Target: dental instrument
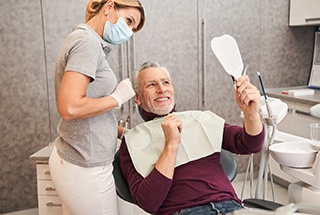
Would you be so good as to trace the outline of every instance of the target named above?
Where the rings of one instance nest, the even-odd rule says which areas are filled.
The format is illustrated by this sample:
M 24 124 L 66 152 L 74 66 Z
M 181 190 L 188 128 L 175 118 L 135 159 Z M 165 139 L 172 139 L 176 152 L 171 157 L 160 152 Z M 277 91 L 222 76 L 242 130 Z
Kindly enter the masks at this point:
M 263 83 L 260 72 L 257 72 L 258 77 L 260 84 L 263 94 L 264 98 L 265 98 L 265 102 L 268 114 L 268 116 L 271 120 L 272 119 L 272 115 L 271 110 L 267 97 Z

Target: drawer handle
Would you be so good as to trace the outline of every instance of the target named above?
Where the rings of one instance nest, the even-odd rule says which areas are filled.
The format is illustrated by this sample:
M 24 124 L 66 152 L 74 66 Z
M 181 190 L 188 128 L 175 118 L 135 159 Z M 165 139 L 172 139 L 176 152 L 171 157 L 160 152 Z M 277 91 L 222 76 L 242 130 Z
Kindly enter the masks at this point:
M 46 206 L 51 207 L 62 207 L 62 204 L 57 204 L 50 202 L 49 201 L 46 205 Z
M 48 191 L 56 191 L 56 189 L 52 187 L 46 187 L 45 190 Z
M 309 17 L 305 18 L 305 21 L 308 22 L 316 21 L 320 21 L 320 17 L 312 17 L 308 18 Z
M 311 116 L 310 113 L 298 110 L 296 110 L 296 113 L 299 114 L 307 116 Z
M 43 174 L 47 175 L 51 175 L 50 172 L 51 171 L 47 171 Z

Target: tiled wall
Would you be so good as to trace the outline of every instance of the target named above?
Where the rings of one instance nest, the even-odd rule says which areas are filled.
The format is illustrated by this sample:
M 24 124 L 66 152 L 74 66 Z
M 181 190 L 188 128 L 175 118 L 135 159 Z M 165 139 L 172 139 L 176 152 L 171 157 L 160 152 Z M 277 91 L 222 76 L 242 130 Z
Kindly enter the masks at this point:
M 31 154 L 42 148 L 56 136 L 56 128 L 59 118 L 55 108 L 53 88 L 54 62 L 59 47 L 62 41 L 71 30 L 74 24 L 83 22 L 85 7 L 87 0 L 26 0 L 22 1 L 12 0 L 0 1 L 0 129 L 0 213 L 30 208 L 37 207 L 36 186 L 36 174 L 35 167 L 29 163 L 28 159 Z M 213 24 L 216 35 L 228 32 L 232 33 L 239 38 L 239 42 L 245 62 L 250 62 L 251 71 L 259 70 L 263 73 L 263 77 L 266 87 L 280 87 L 302 85 L 307 84 L 312 58 L 313 49 L 314 27 L 288 27 L 289 0 L 209 0 L 214 2 L 214 8 L 206 8 L 207 12 L 215 15 Z M 217 111 L 226 116 L 226 120 L 239 123 L 239 113 L 225 108 L 225 99 L 218 97 L 214 107 Z M 222 76 L 212 77 L 214 90 L 224 88 Z M 245 162 L 238 162 L 240 171 L 246 168 L 246 159 Z M 181 20 L 181 24 L 188 32 L 188 25 Z M 160 16 L 167 11 L 158 11 Z M 190 16 L 197 18 L 197 14 L 190 14 Z M 152 11 L 146 11 L 147 15 Z M 181 9 L 177 5 L 177 10 Z

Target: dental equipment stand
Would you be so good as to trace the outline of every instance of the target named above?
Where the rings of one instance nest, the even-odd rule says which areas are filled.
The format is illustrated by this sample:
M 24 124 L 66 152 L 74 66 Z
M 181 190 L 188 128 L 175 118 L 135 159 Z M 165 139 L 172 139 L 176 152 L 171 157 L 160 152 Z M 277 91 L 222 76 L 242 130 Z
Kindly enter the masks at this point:
M 278 208 L 273 211 L 267 210 L 262 210 L 258 208 L 252 208 L 235 211 L 231 214 L 234 215 L 294 215 L 292 214 L 311 215 L 320 214 L 319 197 L 320 199 L 320 180 L 316 180 L 320 175 L 320 152 L 318 151 L 315 161 L 312 167 L 303 169 L 299 168 L 293 168 L 281 165 L 280 164 L 280 168 L 285 172 L 301 180 L 297 182 L 290 184 L 288 190 L 289 204 Z M 282 142 L 295 141 L 308 141 L 308 139 L 278 131 L 276 129 L 274 140 Z
M 254 198 L 252 193 L 253 187 L 253 153 L 249 159 L 246 171 L 245 180 L 244 179 L 241 195 L 241 199 L 243 199 L 243 194 L 246 183 L 247 176 L 250 172 L 250 198 L 244 200 L 244 204 L 251 205 L 260 204 L 259 199 L 263 199 L 260 205 L 256 205 L 266 209 L 273 210 L 282 205 L 275 203 L 275 194 L 272 173 L 269 162 L 269 157 L 270 155 L 269 150 L 269 146 L 275 142 L 276 138 L 276 134 L 280 132 L 277 129 L 277 124 L 286 116 L 288 107 L 285 103 L 278 99 L 272 98 L 264 99 L 261 96 L 261 104 L 260 115 L 263 122 L 264 122 L 266 134 L 266 138 L 264 146 L 261 151 L 261 155 L 258 175 L 256 188 Z M 272 196 L 272 202 L 267 200 L 268 172 L 270 177 Z M 263 195 L 261 198 L 261 189 L 263 191 Z M 263 189 L 261 188 L 263 184 Z
M 315 205 L 319 205 L 320 193 L 320 147 L 316 147 L 315 145 L 312 145 L 312 148 L 318 151 L 314 162 L 312 167 L 306 168 L 296 168 L 280 165 L 281 170 L 299 180 L 290 184 L 288 190 L 289 203 L 293 203 L 297 205 L 304 205 L 309 204 L 311 208 Z M 294 141 L 311 141 L 308 139 L 278 131 L 275 126 L 271 128 L 276 129 L 271 132 L 269 140 L 266 145 L 271 144 L 275 141 L 283 142 Z M 265 178 L 263 178 L 263 171 L 260 170 L 258 178 L 257 191 L 260 187 L 263 179 L 264 185 L 266 185 L 266 177 L 267 175 L 265 171 L 268 163 L 269 157 L 269 152 L 265 146 L 262 152 L 260 164 L 260 168 L 264 166 L 264 173 Z M 255 198 L 259 199 L 259 192 L 255 192 Z M 264 187 L 264 200 L 266 197 L 266 193 L 265 191 L 266 187 Z M 271 176 L 271 171 L 268 166 Z M 269 123 L 267 120 L 267 125 Z
M 242 191 L 241 195 L 241 199 L 243 199 L 243 196 L 244 188 L 246 184 L 246 180 L 249 172 L 250 172 L 250 195 L 251 199 L 248 199 L 244 200 L 245 205 L 246 204 L 254 204 L 249 202 L 254 201 L 254 199 L 261 199 L 261 189 L 263 184 L 263 195 L 262 200 L 266 200 L 267 196 L 268 174 L 269 172 L 270 174 L 270 178 L 273 202 L 275 201 L 274 192 L 273 178 L 272 177 L 271 170 L 269 162 L 269 158 L 270 154 L 268 148 L 273 142 L 277 130 L 276 128 L 276 124 L 272 121 L 274 120 L 270 120 L 271 125 L 269 124 L 265 124 L 266 136 L 266 140 L 262 150 L 261 151 L 261 155 L 258 175 L 256 188 L 254 198 L 253 200 L 252 188 L 253 190 L 253 154 L 250 156 L 247 167 L 245 179 L 243 183 Z

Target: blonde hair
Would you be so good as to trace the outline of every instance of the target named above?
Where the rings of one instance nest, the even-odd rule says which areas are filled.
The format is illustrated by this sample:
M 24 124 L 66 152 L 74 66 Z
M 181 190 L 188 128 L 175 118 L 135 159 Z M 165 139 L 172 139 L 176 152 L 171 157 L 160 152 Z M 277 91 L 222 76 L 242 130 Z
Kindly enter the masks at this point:
M 145 16 L 144 9 L 141 4 L 139 0 L 89 0 L 86 7 L 86 22 L 87 22 L 92 18 L 98 13 L 99 13 L 102 8 L 107 2 L 111 1 L 115 2 L 114 3 L 115 8 L 120 8 L 118 9 L 132 7 L 136 8 L 140 11 L 141 17 L 140 23 L 138 25 L 136 29 L 134 29 L 134 32 L 139 32 L 137 31 L 141 30 L 144 25 L 145 20 Z

